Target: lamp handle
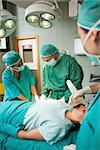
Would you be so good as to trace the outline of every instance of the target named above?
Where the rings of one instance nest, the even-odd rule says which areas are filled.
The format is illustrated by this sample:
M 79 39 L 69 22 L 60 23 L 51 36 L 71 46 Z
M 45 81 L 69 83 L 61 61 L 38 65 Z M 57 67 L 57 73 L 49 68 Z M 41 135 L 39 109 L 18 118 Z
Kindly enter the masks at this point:
M 39 0 L 33 3 L 36 4 L 41 3 L 46 4 L 52 6 L 53 6 L 55 5 L 49 2 L 50 1 L 43 0 Z
M 57 9 L 59 9 L 59 6 L 56 0 L 54 0 L 55 6 L 56 4 Z
M 61 11 L 57 2 L 57 0 L 54 0 L 55 5 L 57 10 L 58 10 L 60 20 L 62 18 L 61 15 Z

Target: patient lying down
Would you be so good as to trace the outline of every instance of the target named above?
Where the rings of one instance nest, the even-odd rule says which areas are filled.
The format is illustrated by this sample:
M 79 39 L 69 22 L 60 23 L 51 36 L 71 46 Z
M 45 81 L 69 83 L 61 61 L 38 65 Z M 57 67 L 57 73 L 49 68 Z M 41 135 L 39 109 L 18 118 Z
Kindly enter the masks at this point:
M 81 123 L 84 117 L 86 109 L 84 100 L 82 98 L 78 98 L 75 102 L 72 103 L 72 106 L 64 102 L 63 100 L 55 101 L 51 99 L 49 99 L 45 101 L 39 101 L 33 104 L 31 102 L 27 102 L 27 103 L 19 101 L 3 102 L 0 103 L 0 128 L 0 132 L 2 133 L 21 138 L 39 140 L 46 140 L 49 144 L 53 144 L 64 138 L 68 133 L 71 128 L 75 126 L 76 123 Z M 5 117 L 5 121 L 4 119 Z

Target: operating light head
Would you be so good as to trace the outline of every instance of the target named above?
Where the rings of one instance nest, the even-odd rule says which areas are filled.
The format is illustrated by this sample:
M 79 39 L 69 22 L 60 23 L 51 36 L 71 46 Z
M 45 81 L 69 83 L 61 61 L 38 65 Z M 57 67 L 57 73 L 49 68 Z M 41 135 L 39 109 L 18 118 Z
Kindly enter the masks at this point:
M 12 15 L 9 11 L 5 9 L 1 9 L 0 12 L 0 38 L 8 37 L 10 35 L 15 31 L 16 25 L 16 17 Z
M 43 13 L 42 15 L 41 13 L 41 18 L 42 18 L 49 21 L 52 20 L 56 19 L 54 18 L 56 17 L 52 14 L 48 13 Z
M 31 25 L 35 27 L 40 27 L 46 29 L 47 29 L 58 23 L 59 19 L 60 20 L 59 14 L 59 10 L 58 7 L 57 9 L 55 5 L 47 1 L 46 1 L 40 0 L 42 1 L 37 1 L 32 4 L 26 8 L 25 14 L 25 18 L 27 22 Z
M 4 27 L 7 29 L 11 29 L 15 27 L 16 25 L 16 24 L 15 20 L 11 19 L 9 19 L 4 22 Z
M 39 26 L 45 29 L 52 27 L 52 23 L 46 20 L 42 20 L 39 24 Z
M 36 15 L 30 15 L 26 17 L 27 22 L 34 23 L 38 23 L 39 21 L 39 17 Z
M 0 31 L 0 38 L 1 38 L 5 37 L 6 33 L 6 30 L 1 28 Z

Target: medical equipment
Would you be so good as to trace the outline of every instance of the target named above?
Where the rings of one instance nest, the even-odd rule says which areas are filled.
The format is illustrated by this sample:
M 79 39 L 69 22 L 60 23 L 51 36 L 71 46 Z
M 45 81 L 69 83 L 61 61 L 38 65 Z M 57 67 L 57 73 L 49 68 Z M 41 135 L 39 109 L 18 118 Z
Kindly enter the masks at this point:
M 76 87 L 74 85 L 71 81 L 72 80 L 67 80 L 66 82 L 69 89 L 72 94 L 77 91 Z
M 2 1 L 4 0 L 0 0 L 0 38 L 8 37 L 10 35 L 15 31 L 16 27 L 16 15 L 15 17 L 12 13 L 5 9 L 3 9 L 3 6 Z
M 72 94 L 77 91 L 76 87 L 74 85 L 71 81 L 72 80 L 67 80 L 66 82 L 69 89 Z M 68 102 L 68 104 L 71 104 L 71 95 Z
M 71 95 L 68 102 L 68 104 L 70 104 L 74 107 L 75 107 L 81 103 L 82 105 L 87 106 L 87 104 L 85 100 L 84 101 L 84 97 L 83 99 L 80 95 L 80 97 L 76 97 L 74 101 L 73 102 L 71 98 L 73 97 Z M 80 91 L 76 89 L 76 88 L 70 80 L 67 80 L 67 85 L 71 93 L 74 94 L 76 91 L 76 93 Z
M 27 22 L 31 25 L 36 27 L 40 27 L 44 29 L 47 29 L 51 27 L 59 22 L 61 18 L 61 13 L 60 9 L 56 0 L 54 0 L 54 2 L 55 4 L 52 3 L 46 0 L 39 0 L 33 3 L 29 6 L 26 8 L 25 13 L 25 18 Z

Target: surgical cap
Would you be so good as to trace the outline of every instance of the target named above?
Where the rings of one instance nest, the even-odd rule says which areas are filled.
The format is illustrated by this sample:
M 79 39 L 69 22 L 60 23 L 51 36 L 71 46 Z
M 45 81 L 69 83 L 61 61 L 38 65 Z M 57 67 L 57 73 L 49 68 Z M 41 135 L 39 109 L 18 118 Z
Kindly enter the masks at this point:
M 84 0 L 84 1 L 80 8 L 79 13 L 78 20 L 79 26 L 83 27 L 84 28 L 89 30 L 100 18 L 100 0 Z M 100 24 L 95 27 L 98 29 L 100 29 Z
M 47 57 L 52 55 L 56 52 L 58 52 L 58 49 L 54 46 L 50 44 L 45 45 L 47 44 L 44 45 L 42 46 L 41 51 L 41 56 L 43 57 Z
M 6 65 L 7 65 L 11 66 L 16 64 L 21 58 L 19 54 L 17 54 L 19 53 L 14 50 L 12 50 L 3 55 L 2 59 L 5 64 Z

